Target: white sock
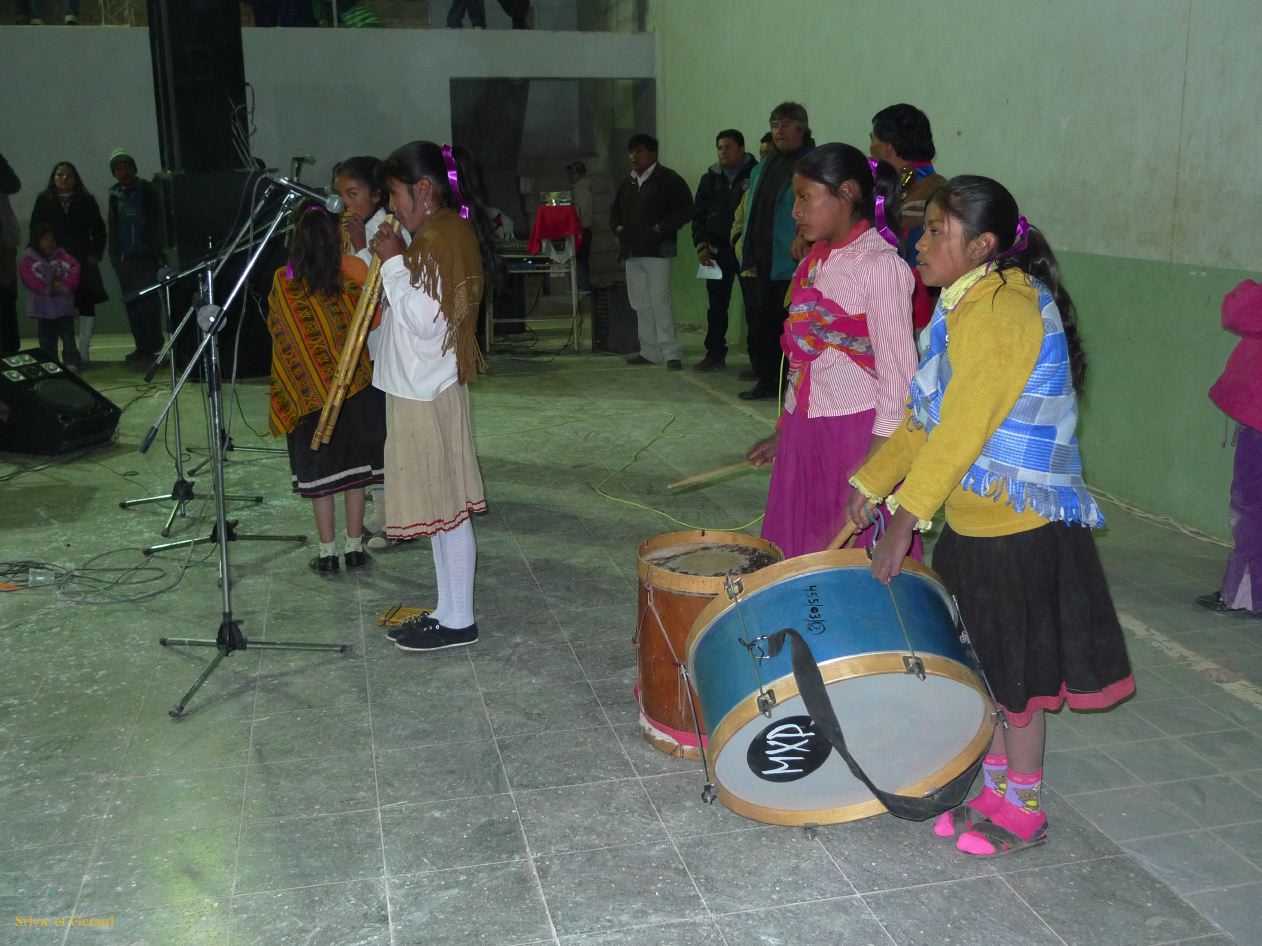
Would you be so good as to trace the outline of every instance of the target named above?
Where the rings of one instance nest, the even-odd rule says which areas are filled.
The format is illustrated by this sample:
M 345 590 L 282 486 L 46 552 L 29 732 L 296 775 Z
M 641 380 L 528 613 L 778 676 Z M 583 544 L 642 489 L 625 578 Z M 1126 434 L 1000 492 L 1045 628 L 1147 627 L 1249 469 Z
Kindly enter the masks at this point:
M 326 543 L 322 541 L 319 544 L 319 554 L 321 558 L 333 556 L 337 555 L 336 541 Z
M 77 318 L 78 328 L 78 349 L 81 361 L 89 361 L 90 343 L 94 333 L 95 323 L 95 317 L 87 317 L 81 316 Z
M 380 484 L 370 485 L 366 490 L 368 497 L 372 502 L 372 514 L 370 518 L 365 520 L 364 526 L 369 531 L 376 533 L 384 532 L 387 523 L 386 518 L 386 510 L 384 486 Z
M 456 629 L 461 629 L 474 624 L 473 601 L 473 590 L 476 567 L 476 543 L 472 523 L 467 519 L 461 525 L 445 534 L 443 539 L 444 563 L 449 574 L 446 607 L 441 624 Z
M 363 551 L 362 536 L 351 537 L 348 533 L 345 537 L 344 552 Z
M 444 541 L 445 535 L 440 531 L 430 537 L 434 560 L 437 589 L 436 605 L 430 616 L 440 623 L 445 623 L 444 618 L 446 611 L 446 602 L 450 599 L 448 571 L 446 564 Z

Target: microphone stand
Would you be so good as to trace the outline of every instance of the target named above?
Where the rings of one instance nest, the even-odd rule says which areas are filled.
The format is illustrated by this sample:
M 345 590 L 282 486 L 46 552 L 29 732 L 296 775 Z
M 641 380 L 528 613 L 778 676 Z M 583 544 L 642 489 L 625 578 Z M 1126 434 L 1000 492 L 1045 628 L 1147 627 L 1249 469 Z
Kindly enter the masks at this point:
M 234 524 L 226 519 L 224 477 L 224 444 L 212 435 L 209 446 L 212 459 L 216 522 L 210 537 L 154 547 L 146 553 L 177 546 L 213 542 L 219 545 L 219 569 L 222 598 L 222 617 L 215 640 L 160 637 L 160 646 L 215 647 L 218 652 L 179 701 L 167 714 L 176 720 L 183 719 L 187 705 L 224 658 L 246 648 L 345 653 L 349 645 L 267 641 L 249 642 L 233 617 L 228 542 L 237 539 L 270 539 L 306 543 L 306 536 L 246 536 L 233 533 Z M 262 239 L 257 244 L 222 307 L 214 303 L 214 277 L 253 223 L 252 217 L 216 267 L 206 266 L 205 285 L 205 304 L 197 308 L 198 325 L 202 332 L 201 341 L 178 381 L 170 399 L 142 442 L 140 452 L 145 453 L 157 436 L 159 425 L 172 408 L 180 391 L 187 381 L 198 358 L 203 358 L 203 379 L 206 384 L 213 432 L 222 429 L 222 403 L 218 354 L 214 339 L 223 322 L 224 314 L 244 284 L 268 242 L 288 212 L 294 195 L 287 193 Z
M 176 479 L 169 493 L 141 498 L 119 501 L 120 509 L 157 502 L 174 502 L 173 506 L 160 533 L 163 538 L 169 537 L 176 517 L 185 517 L 187 504 L 196 498 L 193 481 L 187 479 L 183 461 L 182 436 L 178 400 L 172 405 L 172 413 L 168 421 L 168 429 L 174 430 Z M 171 309 L 170 286 L 199 271 L 206 265 L 204 261 L 179 273 L 164 265 L 158 272 L 158 283 L 135 292 L 130 298 L 140 298 L 154 291 L 160 291 L 163 324 L 169 326 Z M 226 500 L 259 503 L 263 502 L 264 496 L 226 495 Z M 175 359 L 172 355 L 169 359 L 172 390 L 176 385 L 177 379 Z M 179 328 L 171 336 L 179 335 Z M 145 553 L 151 554 L 152 548 Z M 190 471 L 193 476 L 197 471 Z

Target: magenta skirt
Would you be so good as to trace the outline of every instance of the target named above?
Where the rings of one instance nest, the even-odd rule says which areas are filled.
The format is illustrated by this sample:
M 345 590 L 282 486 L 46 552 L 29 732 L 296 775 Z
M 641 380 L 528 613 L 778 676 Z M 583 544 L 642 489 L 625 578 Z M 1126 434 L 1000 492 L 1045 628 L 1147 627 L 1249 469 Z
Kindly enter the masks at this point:
M 852 491 L 848 481 L 867 456 L 875 410 L 860 413 L 833 417 L 809 418 L 800 413 L 784 414 L 780 429 L 780 440 L 773 466 L 761 536 L 779 546 L 787 558 L 824 550 L 845 524 L 847 502 Z M 859 534 L 854 547 L 870 547 L 876 531 L 870 528 Z M 910 555 L 918 561 L 922 558 L 921 539 L 916 535 Z M 888 517 L 888 511 L 882 506 L 882 513 Z

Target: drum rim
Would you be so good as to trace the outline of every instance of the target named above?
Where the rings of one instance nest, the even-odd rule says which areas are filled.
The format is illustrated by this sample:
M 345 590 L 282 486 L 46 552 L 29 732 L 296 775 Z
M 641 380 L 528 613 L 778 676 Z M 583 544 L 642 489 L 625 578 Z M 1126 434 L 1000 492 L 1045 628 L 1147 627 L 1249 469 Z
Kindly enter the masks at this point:
M 811 823 L 832 824 L 860 819 L 885 812 L 885 807 L 875 798 L 846 805 L 794 810 L 772 808 L 747 801 L 724 786 L 718 773 L 717 762 L 730 739 L 751 720 L 762 714 L 757 705 L 758 692 L 754 691 L 732 707 L 715 728 L 709 733 L 707 755 L 712 761 L 713 777 L 724 805 L 737 814 L 763 823 L 794 826 Z M 936 654 L 920 653 L 926 672 L 966 685 L 981 697 L 984 705 L 991 708 L 983 715 L 978 731 L 962 751 L 937 770 L 911 783 L 884 790 L 900 794 L 921 795 L 930 789 L 942 786 L 963 772 L 971 760 L 978 758 L 993 738 L 995 707 L 979 677 L 958 661 Z M 886 651 L 831 659 L 819 665 L 825 685 L 859 677 L 890 673 L 904 674 L 903 651 Z M 793 675 L 789 673 L 763 685 L 763 689 L 775 691 L 778 705 L 801 695 Z
M 682 531 L 660 535 L 640 542 L 637 553 L 637 571 L 639 582 L 651 588 L 680 593 L 713 596 L 723 591 L 727 576 L 697 576 L 668 571 L 645 560 L 645 555 L 660 548 L 676 545 L 696 545 L 715 544 L 707 540 L 717 536 L 724 536 L 722 544 L 734 544 L 770 552 L 777 556 L 777 566 L 785 561 L 783 551 L 775 544 L 763 538 L 736 532 L 703 529 Z M 748 572 L 737 576 L 742 578 L 759 572 Z
M 836 567 L 862 565 L 867 567 L 871 564 L 865 549 L 838 549 L 811 553 L 786 559 L 749 574 L 740 576 L 743 584 L 743 595 L 750 595 L 782 580 Z M 692 625 L 685 643 L 685 661 L 690 674 L 694 673 L 693 656 L 702 636 L 722 613 L 735 606 L 735 602 L 719 596 L 702 610 Z M 903 572 L 930 579 L 949 608 L 953 623 L 958 626 L 959 621 L 958 608 L 939 575 L 929 568 L 911 558 L 906 558 L 902 565 Z

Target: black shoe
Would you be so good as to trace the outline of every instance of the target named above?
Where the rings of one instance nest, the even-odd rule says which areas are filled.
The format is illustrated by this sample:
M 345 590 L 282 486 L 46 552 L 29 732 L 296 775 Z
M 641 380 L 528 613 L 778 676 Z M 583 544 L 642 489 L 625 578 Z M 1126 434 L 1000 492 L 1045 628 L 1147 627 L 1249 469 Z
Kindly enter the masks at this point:
M 639 354 L 626 358 L 626 364 L 633 366 L 642 366 L 654 364 L 655 363 L 651 361 Z
M 357 568 L 365 565 L 371 560 L 366 552 L 362 550 L 353 550 L 345 552 L 344 557 L 347 569 Z
M 429 620 L 433 623 L 406 630 L 395 637 L 395 646 L 400 649 L 411 651 L 431 651 L 469 645 L 478 640 L 478 631 L 476 623 L 464 628 L 453 629 Z
M 135 350 L 124 356 L 124 362 L 130 364 L 141 364 L 153 361 L 152 357 L 138 350 Z
M 681 360 L 677 359 L 668 360 L 666 364 L 668 371 L 681 371 L 683 366 Z
M 333 573 L 339 571 L 339 566 L 337 554 L 327 556 L 319 556 L 313 559 L 309 562 L 309 566 L 312 570 L 322 574 Z
M 431 630 L 439 626 L 439 622 L 430 616 L 430 612 L 426 612 L 417 617 L 409 619 L 387 628 L 386 633 L 387 638 L 394 641 L 402 634 L 409 631 Z
M 774 386 L 765 385 L 760 383 L 751 389 L 740 392 L 738 396 L 743 400 L 775 399 L 778 394 Z
M 1230 608 L 1221 596 L 1221 590 L 1197 597 L 1194 601 L 1196 605 L 1214 613 L 1238 615 L 1243 617 L 1262 618 L 1262 611 L 1257 611 L 1246 608 Z
M 1220 590 L 1215 592 L 1197 597 L 1195 600 L 1195 604 L 1200 607 L 1215 612 L 1226 612 L 1230 610 L 1222 599 Z
M 706 373 L 718 370 L 722 370 L 726 368 L 726 364 L 725 359 L 708 355 L 694 366 L 694 370 L 702 373 Z

